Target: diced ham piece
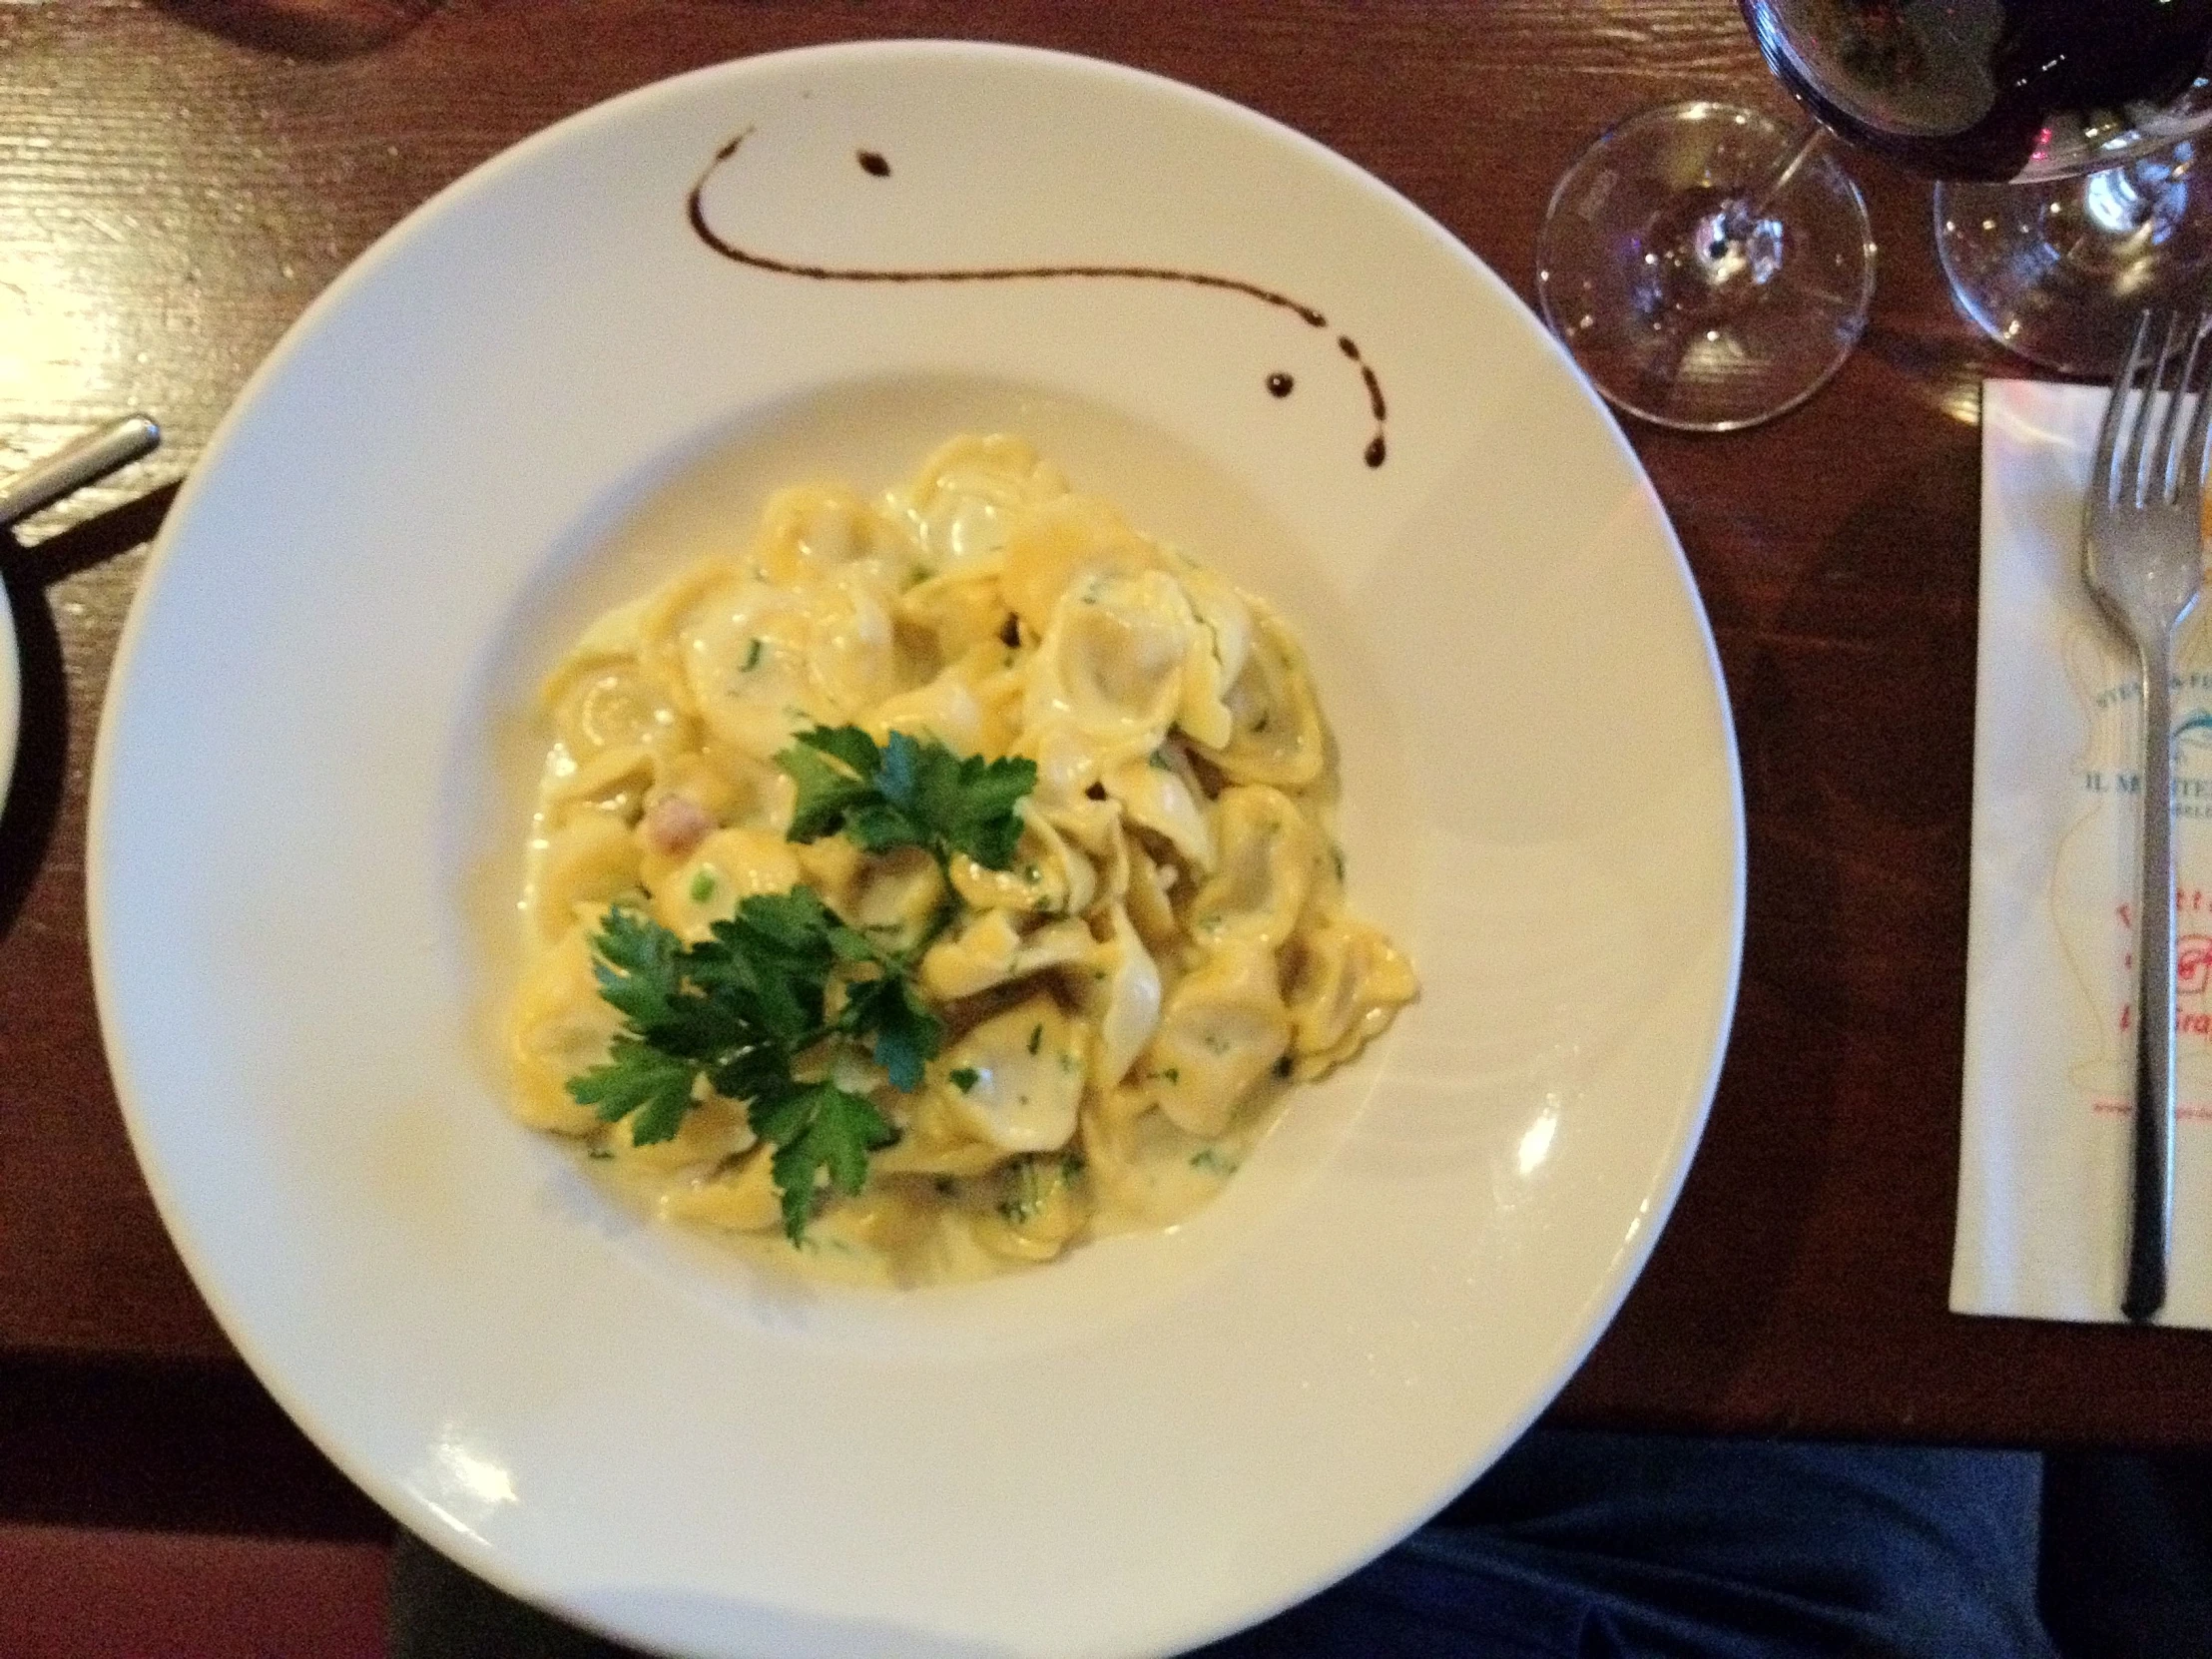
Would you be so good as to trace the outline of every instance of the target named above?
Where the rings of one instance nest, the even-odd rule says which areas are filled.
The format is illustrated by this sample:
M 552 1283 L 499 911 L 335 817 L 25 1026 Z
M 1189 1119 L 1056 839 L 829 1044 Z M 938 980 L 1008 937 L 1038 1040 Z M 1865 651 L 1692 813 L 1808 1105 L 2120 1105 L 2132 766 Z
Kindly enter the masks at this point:
M 642 824 L 643 836 L 656 851 L 679 857 L 689 854 L 716 827 L 716 820 L 696 802 L 680 793 L 661 796 L 647 811 Z

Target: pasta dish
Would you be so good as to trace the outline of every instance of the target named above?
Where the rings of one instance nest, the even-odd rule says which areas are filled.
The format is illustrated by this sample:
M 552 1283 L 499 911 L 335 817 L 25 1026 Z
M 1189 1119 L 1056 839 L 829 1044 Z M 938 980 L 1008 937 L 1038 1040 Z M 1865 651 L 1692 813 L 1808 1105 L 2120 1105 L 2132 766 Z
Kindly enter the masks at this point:
M 804 1267 L 896 1285 L 980 1277 L 1114 1231 L 1171 1224 L 1216 1192 L 1264 1133 L 1285 1090 L 1354 1058 L 1416 992 L 1410 964 L 1382 933 L 1349 913 L 1333 824 L 1335 757 L 1300 644 L 1268 604 L 1127 523 L 1015 437 L 955 437 L 904 484 L 871 501 L 840 485 L 807 485 L 775 493 L 749 546 L 699 563 L 592 624 L 543 688 L 551 732 L 521 895 L 528 959 L 506 1023 L 514 1111 L 526 1124 L 574 1138 L 668 1218 L 751 1236 Z

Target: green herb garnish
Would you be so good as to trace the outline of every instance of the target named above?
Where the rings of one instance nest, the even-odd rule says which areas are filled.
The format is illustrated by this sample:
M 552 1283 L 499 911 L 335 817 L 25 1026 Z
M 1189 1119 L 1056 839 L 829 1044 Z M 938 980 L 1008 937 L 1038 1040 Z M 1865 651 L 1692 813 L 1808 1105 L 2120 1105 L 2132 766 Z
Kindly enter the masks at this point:
M 840 830 L 870 853 L 912 844 L 929 850 L 942 864 L 958 851 L 990 869 L 1007 869 L 1023 828 L 1015 807 L 1037 782 L 1035 762 L 1016 758 L 957 757 L 936 740 L 893 731 L 881 748 L 858 727 L 817 728 L 796 734 L 796 743 L 777 756 L 777 763 L 799 786 L 790 839 L 806 843 Z
M 948 1073 L 948 1080 L 963 1093 L 970 1092 L 980 1080 L 980 1073 L 975 1069 L 963 1067 L 954 1069 Z
M 568 1093 L 610 1124 L 628 1117 L 634 1144 L 673 1139 L 704 1088 L 746 1105 L 753 1132 L 774 1146 L 772 1173 L 782 1198 L 786 1232 L 796 1245 L 803 1236 L 821 1178 L 849 1197 L 864 1185 L 868 1153 L 897 1139 L 895 1129 L 872 1102 L 824 1078 L 795 1076 L 802 1055 L 838 1042 L 867 1047 L 898 1089 L 913 1090 L 943 1041 L 943 1027 L 909 982 L 910 956 L 886 953 L 802 886 L 782 895 L 751 895 L 702 942 L 686 945 L 675 933 L 631 909 L 612 907 L 592 943 L 600 995 L 626 1017 L 605 1062 L 568 1081 Z M 834 1016 L 826 1013 L 832 978 L 842 984 L 843 997 Z

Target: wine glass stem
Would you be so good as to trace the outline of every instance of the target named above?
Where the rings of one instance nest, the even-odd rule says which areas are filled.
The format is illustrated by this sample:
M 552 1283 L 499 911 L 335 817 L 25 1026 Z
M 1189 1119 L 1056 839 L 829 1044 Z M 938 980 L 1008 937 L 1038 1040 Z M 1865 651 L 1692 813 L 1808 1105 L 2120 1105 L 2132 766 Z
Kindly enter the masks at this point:
M 1706 263 L 1740 264 L 1776 202 L 1830 137 L 1828 130 L 1809 118 L 1802 124 L 1795 143 L 1765 177 L 1728 201 L 1714 217 L 1712 246 L 1700 255 Z
M 1823 148 L 1831 136 L 1826 128 L 1809 118 L 1802 126 L 1797 141 L 1790 152 L 1759 187 L 1753 197 L 1750 212 L 1753 219 L 1764 218 L 1774 203 L 1791 185 L 1802 170 Z

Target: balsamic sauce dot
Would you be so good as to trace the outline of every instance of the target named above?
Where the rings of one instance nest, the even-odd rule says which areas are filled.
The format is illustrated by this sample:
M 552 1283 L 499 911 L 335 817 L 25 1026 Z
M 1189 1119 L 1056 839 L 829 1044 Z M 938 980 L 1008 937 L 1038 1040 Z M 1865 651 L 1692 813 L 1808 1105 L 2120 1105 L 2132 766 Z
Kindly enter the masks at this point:
M 1288 372 L 1278 371 L 1267 376 L 1266 385 L 1270 393 L 1278 398 L 1287 397 L 1295 387 L 1294 377 Z
M 866 150 L 856 151 L 856 160 L 861 169 L 872 177 L 881 178 L 888 177 L 891 171 L 888 162 L 881 154 Z
M 1380 468 L 1384 462 L 1386 455 L 1386 446 L 1383 436 L 1379 432 L 1365 449 L 1365 462 L 1372 468 Z

